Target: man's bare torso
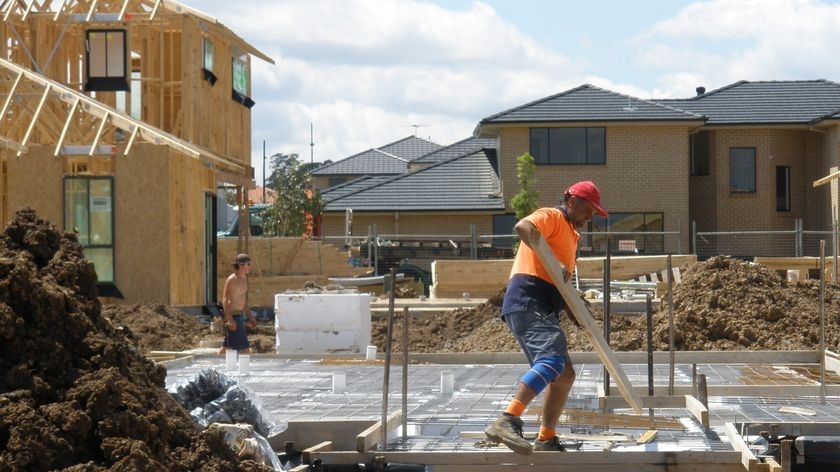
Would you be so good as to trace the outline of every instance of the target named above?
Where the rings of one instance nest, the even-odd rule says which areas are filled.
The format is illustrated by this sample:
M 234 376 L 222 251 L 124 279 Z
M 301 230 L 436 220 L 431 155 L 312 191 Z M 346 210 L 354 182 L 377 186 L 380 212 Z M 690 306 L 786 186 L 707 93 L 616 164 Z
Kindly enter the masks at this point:
M 228 293 L 225 294 L 229 304 L 230 309 L 233 313 L 231 314 L 238 314 L 245 308 L 247 289 L 247 277 L 239 277 L 235 274 L 233 274 L 228 277 Z

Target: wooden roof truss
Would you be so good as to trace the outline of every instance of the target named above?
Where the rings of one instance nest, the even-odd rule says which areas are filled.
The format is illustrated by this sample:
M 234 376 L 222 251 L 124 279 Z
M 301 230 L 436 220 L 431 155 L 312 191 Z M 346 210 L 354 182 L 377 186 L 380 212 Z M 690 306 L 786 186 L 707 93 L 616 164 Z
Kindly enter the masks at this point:
M 32 15 L 46 15 L 58 22 L 121 22 L 130 18 L 133 22 L 161 20 L 166 22 L 165 17 L 189 15 L 220 31 L 242 50 L 269 63 L 274 64 L 273 59 L 261 52 L 209 15 L 173 0 L 25 0 L 0 0 L 0 13 L 4 22 L 15 21 L 25 21 Z
M 55 143 L 54 155 L 61 155 L 66 146 L 86 146 L 90 156 L 101 154 L 102 146 L 111 146 L 112 152 L 127 155 L 138 140 L 168 147 L 203 162 L 206 166 L 215 170 L 227 181 L 245 186 L 249 181 L 248 170 L 242 163 L 217 155 L 107 106 L 84 94 L 8 61 L 0 58 L 0 139 L 0 149 L 9 149 L 18 156 L 25 154 L 31 142 L 46 143 Z

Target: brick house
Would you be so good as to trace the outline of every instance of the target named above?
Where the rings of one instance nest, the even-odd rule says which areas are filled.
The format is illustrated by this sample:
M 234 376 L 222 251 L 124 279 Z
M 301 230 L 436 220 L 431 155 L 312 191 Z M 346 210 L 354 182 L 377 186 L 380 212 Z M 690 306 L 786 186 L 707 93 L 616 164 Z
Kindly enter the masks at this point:
M 370 225 L 376 225 L 377 234 L 415 236 L 438 235 L 453 236 L 470 234 L 470 225 L 475 225 L 477 233 L 481 235 L 494 234 L 495 217 L 504 213 L 504 203 L 501 192 L 494 139 L 469 138 L 445 147 L 440 147 L 409 162 L 407 172 L 397 175 L 366 175 L 322 191 L 321 195 L 326 205 L 321 221 L 322 235 L 326 237 L 345 237 L 347 209 L 352 210 L 352 236 L 366 236 Z M 509 227 L 502 232 L 509 234 Z
M 311 172 L 313 188 L 320 191 L 364 177 L 374 177 L 384 178 L 391 177 L 405 173 L 409 171 L 409 163 L 414 160 L 440 149 L 442 146 L 427 140 L 413 136 L 409 136 L 380 147 L 370 149 L 322 166 Z
M 830 172 L 840 160 L 840 84 L 824 80 L 751 82 L 742 81 L 708 92 L 699 87 L 695 96 L 676 100 L 643 100 L 589 85 L 585 85 L 489 116 L 479 122 L 474 135 L 499 139 L 499 175 L 508 213 L 512 212 L 508 201 L 517 193 L 516 158 L 527 151 L 533 155 L 538 168 L 538 187 L 542 205 L 556 205 L 569 183 L 590 178 L 601 187 L 603 205 L 610 213 L 609 219 L 595 217 L 588 231 L 653 231 L 680 232 L 679 236 L 651 237 L 633 236 L 639 249 L 645 253 L 689 252 L 691 222 L 701 231 L 792 230 L 796 219 L 802 219 L 806 229 L 830 230 L 837 197 L 829 194 L 829 186 L 813 188 L 811 183 Z M 722 240 L 715 249 L 721 254 L 750 255 L 749 244 Z M 597 254 L 605 253 L 604 237 L 591 237 L 581 243 L 583 248 Z

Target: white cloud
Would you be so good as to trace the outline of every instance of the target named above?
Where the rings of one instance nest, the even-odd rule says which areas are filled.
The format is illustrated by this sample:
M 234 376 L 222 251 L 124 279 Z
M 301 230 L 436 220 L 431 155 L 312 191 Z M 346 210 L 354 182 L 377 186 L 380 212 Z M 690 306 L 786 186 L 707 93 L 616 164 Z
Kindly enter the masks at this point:
M 663 96 L 688 97 L 697 85 L 706 85 L 709 90 L 740 80 L 802 80 L 837 77 L 840 73 L 840 65 L 831 60 L 834 45 L 840 42 L 840 5 L 810 0 L 784 1 L 748 1 L 716 0 L 694 3 L 684 8 L 674 17 L 658 22 L 640 36 L 637 45 L 643 52 L 639 57 L 647 64 L 667 71 L 660 79 L 657 91 Z
M 481 117 L 581 84 L 567 79 L 582 75 L 584 60 L 574 60 L 542 45 L 504 19 L 485 3 L 475 2 L 464 9 L 452 10 L 419 0 L 324 0 L 292 1 L 250 0 L 245 13 L 241 3 L 206 0 L 190 3 L 213 16 L 277 62 L 274 66 L 254 60 L 252 93 L 257 103 L 253 109 L 254 153 L 261 162 L 261 139 L 267 139 L 270 152 L 296 152 L 303 156 L 309 156 L 309 122 L 315 123 L 316 160 L 341 158 L 415 133 L 410 124 L 424 124 L 417 133 L 443 145 L 468 137 Z

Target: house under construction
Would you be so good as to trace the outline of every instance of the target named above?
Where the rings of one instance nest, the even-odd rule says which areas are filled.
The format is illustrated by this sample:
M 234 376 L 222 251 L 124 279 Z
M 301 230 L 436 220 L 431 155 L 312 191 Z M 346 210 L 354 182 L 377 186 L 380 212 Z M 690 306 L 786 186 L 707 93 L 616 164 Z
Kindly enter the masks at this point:
M 0 205 L 0 221 L 8 221 L 18 208 L 31 207 L 48 220 L 78 234 L 86 256 L 96 264 L 100 294 L 130 302 L 155 300 L 174 305 L 197 305 L 212 301 L 216 292 L 215 225 L 216 188 L 220 185 L 235 186 L 244 204 L 243 191 L 252 186 L 251 147 L 251 59 L 274 62 L 212 17 L 171 0 L 77 1 L 32 1 L 4 0 L 0 2 Z

